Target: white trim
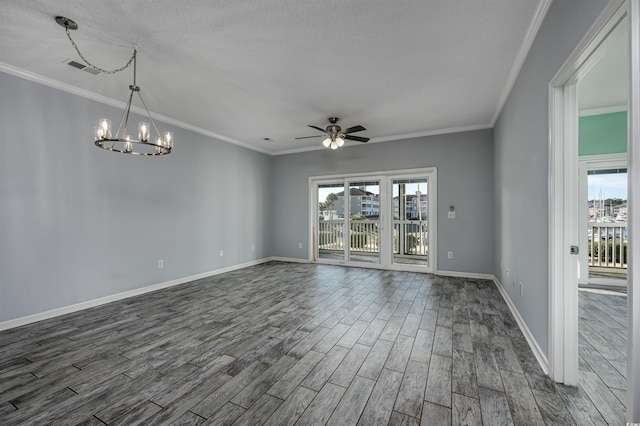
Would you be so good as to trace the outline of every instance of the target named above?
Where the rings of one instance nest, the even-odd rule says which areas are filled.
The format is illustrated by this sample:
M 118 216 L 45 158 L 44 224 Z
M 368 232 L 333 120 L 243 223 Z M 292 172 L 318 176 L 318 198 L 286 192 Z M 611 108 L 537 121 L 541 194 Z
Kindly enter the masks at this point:
M 62 82 L 1 62 L 0 63 L 0 71 L 37 83 L 81 97 L 117 108 L 124 108 L 126 103 Z M 270 155 L 274 155 L 263 149 L 247 143 L 213 132 L 176 119 L 151 112 L 154 120 L 162 122 L 209 137 L 248 149 Z M 146 112 L 143 108 L 132 106 L 131 110 L 135 113 L 146 116 Z
M 580 208 L 579 215 L 579 241 L 580 247 L 579 254 L 580 260 L 579 283 L 580 285 L 596 284 L 597 278 L 592 278 L 589 276 L 588 253 L 588 223 L 589 221 L 588 210 L 583 208 L 588 205 L 588 171 L 612 169 L 627 168 L 627 153 L 601 154 L 579 156 L 579 204 Z M 626 279 L 622 280 L 616 280 L 623 282 L 626 287 Z
M 408 139 L 445 134 L 450 134 L 461 133 L 470 131 L 490 129 L 493 128 L 493 124 L 489 123 L 481 124 L 461 126 L 439 129 L 428 130 L 428 131 L 397 135 L 374 138 L 369 139 L 369 144 Z M 273 156 L 292 154 L 304 152 L 323 150 L 328 150 L 319 143 L 317 146 L 289 149 L 271 152 Z M 338 149 L 337 151 L 348 148 L 351 146 L 361 146 L 361 143 L 354 142 L 350 142 L 342 148 Z
M 602 115 L 621 112 L 627 112 L 628 108 L 628 105 L 623 105 L 611 106 L 595 108 L 586 110 L 579 111 L 579 116 L 582 117 L 598 115 Z
M 360 177 L 367 177 L 375 175 L 384 175 L 405 177 L 410 177 L 417 173 L 418 174 L 426 174 L 434 172 L 438 167 L 426 167 L 424 168 L 405 169 L 395 170 L 389 170 L 365 172 L 361 172 L 345 174 L 324 175 L 312 176 L 308 177 L 310 181 L 328 180 L 332 179 L 341 180 L 345 178 Z
M 622 167 L 627 167 L 627 153 L 615 153 L 611 154 L 599 154 L 587 155 L 579 156 L 579 161 L 581 165 L 590 166 L 592 171 L 599 168 L 605 168 L 609 167 L 618 168 L 620 167 L 620 163 L 624 162 L 625 165 Z M 592 168 L 595 165 L 590 163 L 602 163 L 600 164 L 595 164 L 596 168 Z
M 549 308 L 549 372 L 550 378 L 558 382 L 564 382 L 564 365 L 563 340 L 565 328 L 563 310 L 563 289 L 562 285 L 564 265 L 558 254 L 562 252 L 563 242 L 559 235 L 563 218 L 563 205 L 564 189 L 561 178 L 562 174 L 563 149 L 559 141 L 564 133 L 563 88 L 549 87 L 549 122 L 550 128 L 548 168 L 549 172 L 548 198 L 549 202 L 548 220 L 549 226 L 548 231 L 549 267 L 548 271 L 549 291 L 548 300 Z
M 578 190 L 579 186 L 578 175 L 578 94 L 576 84 L 571 84 L 564 87 L 564 153 L 564 174 L 563 178 L 564 192 L 564 210 L 562 235 L 563 246 L 560 254 L 564 267 L 564 277 L 562 282 L 564 297 L 563 307 L 565 319 L 564 323 L 567 330 L 576 330 L 564 334 L 564 355 L 565 359 L 564 384 L 575 386 L 578 382 L 578 367 L 579 363 L 578 350 L 578 318 L 579 314 L 578 301 L 578 279 L 579 257 L 570 253 L 569 247 L 573 245 L 579 245 L 579 209 Z M 567 369 L 567 364 L 574 367 Z
M 528 328 L 524 319 L 520 316 L 519 312 L 497 277 L 493 276 L 493 280 L 500 293 L 505 301 L 518 325 L 529 345 L 540 366 L 545 374 L 549 374 L 549 364 L 547 358 L 531 332 Z
M 493 274 L 473 273 L 465 272 L 451 271 L 439 270 L 434 273 L 434 275 L 452 277 L 467 278 L 471 279 L 475 279 L 496 280 L 495 276 Z
M 0 71 L 12 75 L 59 90 L 107 105 L 118 108 L 124 108 L 126 103 L 59 81 L 4 63 L 0 61 Z M 275 156 L 322 150 L 327 150 L 321 144 L 317 146 L 280 150 L 268 150 L 206 129 L 156 113 L 152 112 L 154 120 L 175 126 L 205 136 L 268 155 Z M 445 134 L 459 133 L 493 128 L 494 123 L 486 123 L 431 130 L 422 132 L 375 138 L 370 139 L 369 143 L 377 143 Z M 146 110 L 132 105 L 131 110 L 135 113 L 146 116 Z M 343 149 L 361 144 L 355 142 L 349 142 Z
M 625 15 L 625 9 L 622 7 L 626 0 L 609 0 L 607 5 L 569 56 L 552 79 L 550 83 L 551 87 L 559 87 L 569 82 L 572 77 L 578 72 L 580 67 L 584 65 L 588 68 L 594 65 L 592 57 L 596 49 L 605 41 L 607 37 Z
M 579 158 L 578 165 L 578 186 L 579 212 L 578 216 L 579 238 L 579 263 L 578 284 L 586 284 L 589 279 L 589 257 L 588 224 L 589 220 L 588 183 L 588 163 Z
M 515 59 L 511 70 L 506 81 L 497 105 L 496 110 L 492 119 L 490 127 L 494 127 L 510 94 L 523 66 L 532 45 L 553 0 L 540 0 L 537 7 L 522 44 Z
M 627 422 L 636 424 L 640 422 L 640 250 L 637 249 L 640 243 L 640 120 L 637 115 L 640 110 L 640 2 L 636 0 L 629 0 L 629 56 L 630 60 L 628 140 L 628 205 L 629 209 L 628 218 L 629 228 L 628 233 L 629 243 L 627 284 L 628 288 L 628 313 L 627 382 L 626 396 Z
M 1 322 L 0 323 L 0 331 L 9 329 L 63 315 L 95 307 L 116 301 L 179 285 L 196 280 L 213 276 L 260 264 L 277 259 L 273 258 L 264 258 L 211 271 L 193 275 L 147 286 L 79 303 L 58 308 L 43 312 Z

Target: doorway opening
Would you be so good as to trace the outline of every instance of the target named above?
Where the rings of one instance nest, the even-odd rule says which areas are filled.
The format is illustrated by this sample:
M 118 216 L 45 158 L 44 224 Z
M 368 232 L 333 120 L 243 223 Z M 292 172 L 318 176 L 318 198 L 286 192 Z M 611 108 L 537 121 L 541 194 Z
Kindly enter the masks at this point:
M 434 272 L 436 267 L 436 168 L 397 171 L 363 175 L 357 174 L 343 176 L 317 177 L 310 178 L 312 260 L 322 263 L 344 264 L 354 266 L 425 272 Z
M 597 230 L 589 231 L 588 195 L 579 196 L 579 192 L 587 193 L 589 170 L 594 177 L 601 173 L 613 176 L 627 168 L 629 200 L 627 240 L 633 252 L 633 225 L 639 216 L 633 210 L 635 190 L 633 177 L 637 174 L 637 153 L 632 153 L 640 131 L 636 117 L 632 112 L 640 106 L 640 82 L 637 73 L 640 68 L 640 58 L 635 52 L 640 46 L 640 8 L 637 2 L 611 0 L 592 28 L 550 83 L 549 220 L 549 375 L 557 382 L 580 387 L 602 414 L 604 409 L 617 418 L 626 411 L 629 419 L 638 418 L 638 356 L 631 349 L 638 340 L 638 329 L 634 324 L 640 302 L 635 288 L 633 267 L 638 265 L 637 258 L 628 253 L 628 295 L 622 303 L 610 304 L 597 298 L 608 291 L 592 290 L 588 293 L 598 295 L 594 300 L 584 302 L 583 292 L 578 290 L 579 279 L 589 286 L 594 274 L 587 270 L 589 259 L 589 234 L 594 261 L 600 256 L 619 267 L 625 255 L 623 226 L 609 225 L 615 222 L 615 215 L 609 219 L 606 212 L 615 213 L 614 203 L 592 203 L 594 209 L 601 209 L 595 219 Z M 624 106 L 629 108 L 628 136 L 623 139 L 629 163 L 580 168 L 583 153 L 579 141 L 579 111 L 584 109 L 580 102 L 587 92 L 582 90 L 589 77 L 593 77 L 602 59 L 615 50 L 618 42 L 628 43 L 620 49 L 628 54 L 622 68 L 627 75 L 603 87 L 608 91 L 619 82 L 626 83 Z M 613 328 L 607 331 L 601 324 L 591 325 L 587 320 L 606 312 L 604 321 Z M 602 353 L 595 353 L 595 343 L 601 343 Z M 602 107 L 600 114 L 612 112 Z M 616 254 L 616 239 L 621 243 Z M 579 314 L 584 327 L 579 329 Z M 620 220 L 625 217 L 618 212 Z
M 627 167 L 626 154 L 601 156 L 609 158 L 593 158 L 598 156 L 580 157 L 580 204 L 581 208 L 580 225 L 580 267 L 578 281 L 580 288 L 602 288 L 626 294 L 627 286 L 628 254 L 629 234 L 628 236 Z

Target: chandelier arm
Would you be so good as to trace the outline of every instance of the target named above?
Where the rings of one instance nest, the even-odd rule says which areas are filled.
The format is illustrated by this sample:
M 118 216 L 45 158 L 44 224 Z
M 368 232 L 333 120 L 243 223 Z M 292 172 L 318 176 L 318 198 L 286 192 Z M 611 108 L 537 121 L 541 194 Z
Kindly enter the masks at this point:
M 132 99 L 134 91 L 132 90 L 129 96 L 127 103 L 120 121 L 118 127 L 116 134 L 116 139 L 126 139 L 126 129 L 128 122 L 129 115 L 132 102 Z M 122 129 L 122 137 L 120 137 L 120 132 Z M 124 127 L 122 126 L 124 122 Z
M 129 67 L 134 60 L 136 56 L 136 49 L 134 46 L 134 51 L 131 57 L 125 65 L 119 68 L 112 70 L 106 70 L 102 68 L 96 66 L 89 62 L 84 56 L 79 49 L 77 45 L 72 38 L 70 34 L 69 27 L 65 25 L 65 30 L 66 34 L 75 50 L 82 60 L 86 63 L 88 67 L 106 74 L 114 74 L 122 71 Z
M 142 104 L 145 109 L 148 116 L 151 122 L 151 123 L 155 130 L 158 137 L 162 139 L 162 136 L 157 127 L 155 122 L 152 117 L 150 112 L 143 99 L 139 90 L 137 93 Z

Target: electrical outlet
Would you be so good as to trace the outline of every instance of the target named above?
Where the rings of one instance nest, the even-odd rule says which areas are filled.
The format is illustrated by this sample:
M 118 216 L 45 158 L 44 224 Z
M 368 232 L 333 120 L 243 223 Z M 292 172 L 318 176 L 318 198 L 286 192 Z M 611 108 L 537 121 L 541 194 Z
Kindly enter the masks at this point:
M 157 263 L 157 267 L 158 269 L 162 269 L 164 267 L 164 263 L 163 259 L 158 259 Z
M 449 251 L 448 254 L 448 259 L 453 259 L 453 252 Z
M 221 258 L 224 254 L 224 251 L 222 250 L 220 250 L 219 254 Z
M 301 242 L 298 244 L 298 248 L 301 249 L 303 248 L 303 246 Z
M 518 283 L 520 284 L 520 296 L 523 296 L 524 294 L 524 286 L 523 282 Z
M 456 218 L 456 214 L 455 211 L 449 211 L 448 214 L 448 218 L 450 219 L 454 219 Z

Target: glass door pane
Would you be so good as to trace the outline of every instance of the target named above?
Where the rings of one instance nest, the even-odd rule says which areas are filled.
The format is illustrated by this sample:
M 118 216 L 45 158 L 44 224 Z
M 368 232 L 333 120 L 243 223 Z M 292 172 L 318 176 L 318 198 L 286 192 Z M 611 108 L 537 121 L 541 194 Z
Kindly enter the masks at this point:
M 593 169 L 587 171 L 588 201 L 588 213 L 589 217 L 587 226 L 588 252 L 588 284 L 619 287 L 621 289 L 626 288 L 628 244 L 627 201 L 627 168 L 617 168 L 615 169 Z
M 318 202 L 317 209 L 318 213 L 317 226 L 317 236 L 316 245 L 318 258 L 338 260 L 344 261 L 345 257 L 345 247 L 344 243 L 345 239 L 344 224 L 344 203 L 338 194 L 344 195 L 344 183 L 328 183 L 326 184 L 318 184 L 317 191 L 317 198 Z
M 380 180 L 373 180 L 371 181 L 355 181 L 349 183 L 349 195 L 347 200 L 342 193 L 342 203 L 348 205 L 349 233 L 348 259 L 352 262 L 359 262 L 380 263 Z
M 392 181 L 393 217 L 393 264 L 408 264 L 429 266 L 429 231 L 428 227 L 429 219 L 429 197 L 428 178 L 417 178 L 413 179 L 396 179 Z

